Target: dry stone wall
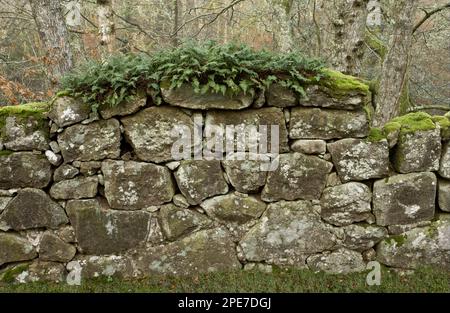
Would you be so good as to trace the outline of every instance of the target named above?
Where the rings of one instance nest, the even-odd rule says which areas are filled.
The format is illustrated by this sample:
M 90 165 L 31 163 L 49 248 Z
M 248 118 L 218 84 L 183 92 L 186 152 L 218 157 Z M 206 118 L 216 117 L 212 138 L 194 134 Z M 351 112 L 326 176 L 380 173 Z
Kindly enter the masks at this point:
M 441 136 L 442 130 L 436 122 L 434 129 L 395 133 L 387 138 L 368 138 L 370 122 L 367 110 L 368 95 L 354 92 L 334 93 L 323 87 L 308 88 L 309 100 L 299 100 L 293 92 L 274 84 L 264 96 L 239 95 L 195 94 L 189 86 L 163 91 L 164 105 L 155 106 L 150 97 L 137 97 L 115 108 L 103 108 L 96 114 L 85 104 L 69 97 L 59 97 L 51 105 L 46 116 L 13 114 L 3 117 L 0 128 L 0 279 L 12 282 L 57 281 L 78 284 L 85 279 L 101 276 L 131 278 L 159 274 L 187 275 L 202 272 L 238 270 L 276 266 L 292 266 L 335 273 L 345 273 L 365 270 L 366 263 L 375 260 L 393 268 L 414 268 L 420 265 L 433 265 L 450 270 L 450 154 L 448 138 Z M 171 130 L 182 123 L 191 131 L 205 131 L 215 125 L 279 125 L 278 168 L 264 172 L 258 159 L 226 160 L 207 159 L 175 160 L 170 150 L 178 139 Z

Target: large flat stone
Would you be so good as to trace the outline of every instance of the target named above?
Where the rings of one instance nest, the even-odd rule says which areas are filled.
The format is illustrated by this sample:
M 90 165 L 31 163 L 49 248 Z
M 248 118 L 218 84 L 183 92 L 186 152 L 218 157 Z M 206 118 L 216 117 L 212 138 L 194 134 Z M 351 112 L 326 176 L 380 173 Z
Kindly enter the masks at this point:
M 181 137 L 180 133 L 176 131 L 177 127 L 186 127 L 189 131 L 193 135 L 194 123 L 190 116 L 185 113 L 180 109 L 171 107 L 150 107 L 139 112 L 132 116 L 125 117 L 121 119 L 125 129 L 125 136 L 127 140 L 132 146 L 138 158 L 143 161 L 147 161 L 159 163 L 176 159 L 172 154 L 172 149 L 174 145 Z
M 62 133 L 58 135 L 58 141 L 64 160 L 66 163 L 74 161 L 90 161 L 101 160 L 107 158 L 118 158 L 120 155 L 120 144 L 121 138 L 119 121 L 115 119 L 111 119 L 107 120 L 102 120 L 85 125 L 79 124 L 68 127 Z
M 300 99 L 300 105 L 309 107 L 313 107 L 332 108 L 344 110 L 353 110 L 360 109 L 369 101 L 366 93 L 356 90 L 348 90 L 343 93 L 338 89 L 332 89 L 325 86 L 311 85 L 306 90 L 308 97 L 307 99 Z
M 295 139 L 330 139 L 354 137 L 360 138 L 367 136 L 369 129 L 369 121 L 366 113 L 362 110 L 355 111 L 333 110 L 314 108 L 307 108 L 297 107 L 292 109 L 291 113 L 289 133 L 290 138 Z
M 397 225 L 410 224 L 426 220 L 430 220 L 434 217 L 437 182 L 435 174 L 428 172 L 421 173 L 399 174 L 385 179 L 379 180 L 374 183 L 373 194 L 373 212 L 379 225 Z
M 267 182 L 262 192 L 262 200 L 271 202 L 279 200 L 293 200 L 302 199 L 306 200 L 319 199 L 326 184 L 327 176 L 331 172 L 332 164 L 317 157 L 305 155 L 300 153 L 292 153 L 288 154 L 283 154 L 279 155 L 279 164 L 277 170 L 268 172 Z
M 204 94 L 199 93 L 195 93 L 193 87 L 187 84 L 183 84 L 180 88 L 171 89 L 163 85 L 161 87 L 161 93 L 164 101 L 172 105 L 192 109 L 199 109 L 203 110 L 214 109 L 238 110 L 249 107 L 252 103 L 254 98 L 249 91 L 246 95 L 242 92 L 236 95 L 234 95 L 228 92 L 224 95 L 221 93 L 208 92 Z
M 107 160 L 102 163 L 102 171 L 104 175 L 105 183 L 105 195 L 111 207 L 115 209 L 126 210 L 133 210 L 147 208 L 151 206 L 159 205 L 171 201 L 175 191 L 170 172 L 166 167 L 147 163 L 130 161 L 115 161 Z
M 222 228 L 198 231 L 190 236 L 166 245 L 147 249 L 144 251 L 137 251 L 135 256 L 131 255 L 135 261 L 136 269 L 145 276 L 149 276 L 155 274 L 187 275 L 194 275 L 201 273 L 220 271 L 222 272 L 241 269 L 241 265 L 238 260 L 236 253 L 235 245 L 232 241 L 230 236 L 226 230 Z
M 25 189 L 19 190 L 17 196 L 9 202 L 4 211 L 0 216 L 0 229 L 5 230 L 13 229 L 14 230 L 21 230 L 46 227 L 47 228 L 56 228 L 61 225 L 68 223 L 68 219 L 62 207 L 51 199 L 44 191 L 37 189 L 27 188 Z
M 289 151 L 287 131 L 284 115 L 282 109 L 270 107 L 272 108 L 251 109 L 240 111 L 211 111 L 207 113 L 205 123 L 205 135 L 209 133 L 214 133 L 215 128 L 222 128 L 224 131 L 226 126 L 234 126 L 237 134 L 241 135 L 246 134 L 247 137 L 251 135 L 245 132 L 245 127 L 256 127 L 256 131 L 261 132 L 260 136 L 267 141 L 267 152 L 285 152 Z M 230 143 L 234 143 L 235 147 L 232 152 L 242 152 L 245 150 L 237 148 L 238 137 L 227 137 L 225 133 L 223 137 L 222 151 L 226 151 L 226 144 Z M 271 125 L 278 126 L 279 136 L 273 136 L 278 142 L 278 151 L 272 151 L 271 147 L 272 143 Z M 262 129 L 261 126 L 266 126 L 267 133 L 266 136 L 262 137 Z M 249 150 L 247 143 L 245 151 Z M 254 136 L 252 139 L 256 139 Z M 263 153 L 261 150 L 259 153 Z
M 73 200 L 68 202 L 66 208 L 71 223 L 74 227 L 79 248 L 83 254 L 88 254 L 97 255 L 119 253 L 135 247 L 140 244 L 145 242 L 149 233 L 149 221 L 151 217 L 150 213 L 142 211 L 134 211 L 130 212 L 120 211 L 116 211 L 109 209 L 105 201 L 101 202 L 95 199 L 87 200 Z
M 310 201 L 280 201 L 280 202 L 269 204 L 267 209 L 256 226 L 249 231 L 240 242 L 243 253 L 246 260 L 254 262 L 265 262 L 273 264 L 305 266 L 306 259 L 309 255 L 332 249 L 335 245 L 336 238 L 334 232 L 333 227 L 323 222 L 322 221 L 319 214 L 315 212 Z
M 339 176 L 342 182 L 366 180 L 376 178 L 380 178 L 388 176 L 389 170 L 389 149 L 387 141 L 383 140 L 378 142 L 374 142 L 358 139 L 343 139 L 327 145 L 332 157 L 332 161 L 336 168 Z
M 18 152 L 7 155 L 0 156 L 0 189 L 24 188 L 28 187 L 39 188 L 43 188 L 47 187 L 51 180 L 52 173 L 50 164 L 45 156 L 40 154 L 35 154 L 31 152 Z

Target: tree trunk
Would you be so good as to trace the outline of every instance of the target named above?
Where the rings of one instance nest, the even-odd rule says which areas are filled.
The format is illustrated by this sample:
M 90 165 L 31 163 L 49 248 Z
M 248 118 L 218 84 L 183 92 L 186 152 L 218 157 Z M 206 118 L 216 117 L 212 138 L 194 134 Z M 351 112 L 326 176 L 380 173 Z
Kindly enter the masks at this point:
M 336 0 L 337 14 L 333 22 L 334 34 L 334 47 L 333 66 L 335 69 L 347 74 L 358 76 L 361 70 L 361 61 L 364 54 L 364 45 L 365 29 L 368 11 L 367 10 L 367 6 L 368 0 Z
M 46 49 L 46 54 L 48 58 L 48 62 L 50 67 L 50 80 L 55 83 L 68 71 L 73 67 L 73 57 L 69 41 L 69 35 L 64 20 L 61 3 L 55 0 L 29 0 L 33 17 L 39 33 L 40 38 Z
M 98 23 L 100 39 L 100 47 L 102 59 L 106 59 L 110 55 L 114 53 L 116 49 L 115 32 L 115 27 L 113 15 L 113 0 L 97 0 L 97 9 Z
M 178 27 L 179 29 L 179 0 L 173 0 L 173 30 L 172 45 L 176 48 L 179 44 Z
M 393 27 L 393 32 L 390 39 L 388 50 L 383 63 L 377 97 L 374 119 L 374 126 L 378 127 L 383 125 L 391 119 L 399 115 L 401 107 L 402 100 L 407 99 L 407 84 L 408 70 L 411 54 L 412 37 L 414 25 L 414 20 L 417 4 L 417 0 L 396 0 L 394 10 L 396 21 Z
M 291 52 L 294 48 L 293 32 L 293 28 L 291 20 L 291 13 L 293 5 L 293 0 L 272 0 L 272 5 L 277 19 L 276 24 L 277 22 L 279 28 L 278 33 L 277 44 L 280 52 Z

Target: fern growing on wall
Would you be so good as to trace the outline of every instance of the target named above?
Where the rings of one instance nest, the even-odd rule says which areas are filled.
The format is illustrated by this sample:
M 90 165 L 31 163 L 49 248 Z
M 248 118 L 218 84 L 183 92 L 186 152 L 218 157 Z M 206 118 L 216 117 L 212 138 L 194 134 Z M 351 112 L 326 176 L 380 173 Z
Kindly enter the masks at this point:
M 292 90 L 305 97 L 304 85 L 319 82 L 323 75 L 323 63 L 315 59 L 310 59 L 296 53 L 284 54 L 279 54 L 266 51 L 256 51 L 244 45 L 216 45 L 213 41 L 202 45 L 197 45 L 190 43 L 175 49 L 163 50 L 151 56 L 130 54 L 114 56 L 105 62 L 88 62 L 63 78 L 62 86 L 69 94 L 78 97 L 91 104 L 94 111 L 101 105 L 115 106 L 132 96 L 140 89 L 152 91 L 156 96 L 157 102 L 161 102 L 160 92 L 161 84 L 170 88 L 177 88 L 185 84 L 191 84 L 197 93 L 215 92 L 224 94 L 253 93 L 259 90 L 264 90 L 274 83 L 278 83 Z

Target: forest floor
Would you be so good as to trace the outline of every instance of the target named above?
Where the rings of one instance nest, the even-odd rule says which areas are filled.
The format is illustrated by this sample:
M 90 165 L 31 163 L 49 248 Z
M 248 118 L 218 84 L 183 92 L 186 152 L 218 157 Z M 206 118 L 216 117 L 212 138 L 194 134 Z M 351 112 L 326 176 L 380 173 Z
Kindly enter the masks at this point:
M 381 285 L 367 286 L 366 279 L 366 273 L 359 273 L 343 275 L 332 275 L 321 273 L 314 273 L 308 270 L 284 269 L 275 269 L 271 274 L 258 271 L 243 271 L 224 273 L 212 273 L 186 277 L 156 276 L 143 280 L 136 280 L 98 279 L 86 281 L 80 286 L 69 286 L 65 284 L 37 283 L 10 285 L 12 284 L 0 284 L 0 293 L 8 292 L 83 293 L 113 293 L 117 292 L 124 293 L 193 292 L 211 292 L 215 293 L 236 292 L 288 292 L 292 293 L 315 292 L 411 292 L 450 292 L 450 272 L 446 272 L 429 268 L 416 270 L 413 274 L 401 275 L 393 271 L 383 268 L 381 275 Z

